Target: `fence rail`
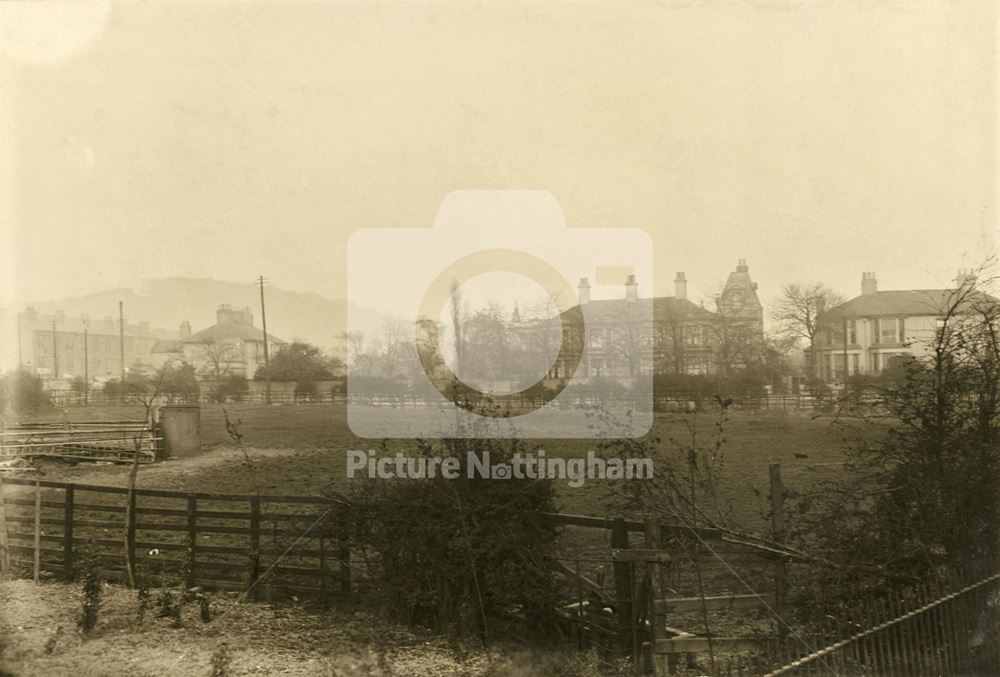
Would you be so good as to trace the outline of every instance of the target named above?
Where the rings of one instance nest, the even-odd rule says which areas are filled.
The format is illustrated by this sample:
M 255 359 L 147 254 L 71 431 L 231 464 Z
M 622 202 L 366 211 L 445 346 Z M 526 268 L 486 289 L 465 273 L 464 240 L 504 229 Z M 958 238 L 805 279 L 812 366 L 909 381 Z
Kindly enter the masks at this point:
M 612 573 L 611 589 L 582 575 L 580 563 L 559 564 L 573 603 L 563 608 L 575 629 L 579 648 L 595 647 L 610 661 L 627 655 L 643 673 L 666 675 L 679 667 L 682 657 L 698 656 L 699 674 L 721 677 L 768 677 L 836 674 L 861 676 L 1000 675 L 1000 571 L 983 566 L 929 580 L 922 585 L 875 600 L 860 600 L 831 626 L 824 639 L 797 627 L 785 636 L 696 636 L 667 626 L 674 615 L 695 610 L 757 613 L 777 607 L 775 593 L 692 596 L 668 595 L 661 576 L 675 559 L 663 546 L 666 535 L 687 533 L 720 546 L 731 536 L 717 529 L 690 530 L 682 525 L 552 513 L 545 516 L 551 523 L 569 528 L 608 529 L 611 546 L 600 560 Z M 126 579 L 129 560 L 140 578 L 167 584 L 286 595 L 296 593 L 341 596 L 356 591 L 366 570 L 352 559 L 348 541 L 327 516 L 337 503 L 322 497 L 208 493 L 114 487 L 0 477 L 0 571 L 33 577 L 54 576 L 72 580 L 81 562 L 90 559 L 108 579 Z M 775 552 L 770 546 L 737 539 L 729 545 L 766 558 Z M 642 532 L 642 541 L 630 545 L 629 532 Z
M 350 553 L 345 543 L 328 533 L 323 518 L 333 504 L 323 497 L 212 494 L 136 489 L 130 499 L 126 488 L 64 483 L 0 477 L 0 548 L 5 569 L 29 574 L 37 579 L 46 574 L 71 579 L 82 556 L 90 557 L 108 578 L 125 580 L 127 560 L 134 561 L 137 574 L 159 582 L 246 591 L 265 573 L 258 587 L 284 592 L 339 594 L 351 592 Z
M 422 397 L 399 394 L 346 395 L 342 392 L 294 393 L 294 392 L 271 392 L 270 404 L 324 404 L 345 405 L 348 401 L 367 405 L 398 408 L 424 408 L 440 406 L 440 402 Z M 730 393 L 719 394 L 721 399 L 728 400 L 727 408 L 749 411 L 810 411 L 838 405 L 837 397 L 820 397 L 803 394 Z M 716 409 L 719 405 L 715 394 L 703 392 L 657 392 L 651 400 L 646 397 L 621 397 L 621 401 L 632 401 L 660 412 L 685 412 Z M 52 404 L 62 406 L 140 404 L 139 400 L 133 395 L 106 394 L 101 391 L 92 391 L 85 397 L 83 393 L 61 390 L 46 391 Z M 195 397 L 166 397 L 167 404 L 215 403 L 220 401 L 207 389 Z M 510 400 L 511 409 L 533 409 L 546 404 L 547 399 L 515 398 Z M 233 401 L 249 404 L 266 404 L 269 400 L 264 392 L 250 392 Z M 573 396 L 570 401 L 573 406 L 585 401 L 586 396 Z M 878 400 L 854 403 L 877 407 Z
M 1000 573 L 978 573 L 969 584 L 953 577 L 949 581 L 935 580 L 919 587 L 913 595 L 887 600 L 877 607 L 885 619 L 766 673 L 766 677 L 832 673 L 842 675 L 876 675 L 888 677 L 911 675 L 1000 675 Z
M 151 463 L 156 459 L 162 447 L 162 440 L 155 427 L 143 422 L 89 422 L 85 423 L 29 423 L 6 428 L 0 431 L 0 462 L 40 456 L 53 456 L 101 461 L 131 461 L 137 458 L 140 463 Z

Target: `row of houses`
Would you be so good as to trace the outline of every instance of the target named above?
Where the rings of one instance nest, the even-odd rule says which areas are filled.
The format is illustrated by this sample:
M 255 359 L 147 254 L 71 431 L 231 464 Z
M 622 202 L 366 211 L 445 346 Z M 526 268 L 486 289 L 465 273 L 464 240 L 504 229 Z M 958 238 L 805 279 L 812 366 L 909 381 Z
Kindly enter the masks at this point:
M 732 375 L 751 365 L 765 363 L 770 348 L 765 339 L 763 306 L 745 260 L 741 260 L 729 276 L 712 310 L 688 300 L 686 273 L 677 272 L 674 296 L 638 299 L 636 280 L 630 276 L 620 299 L 590 301 L 588 279 L 581 279 L 577 295 L 586 321 L 586 350 L 557 362 L 547 376 L 554 381 L 571 377 L 624 379 L 656 374 Z M 806 358 L 800 376 L 841 383 L 845 376 L 881 373 L 899 357 L 924 355 L 932 343 L 943 316 L 967 287 L 966 306 L 1000 301 L 974 288 L 977 280 L 969 271 L 960 271 L 952 288 L 879 291 L 876 273 L 866 272 L 861 276 L 860 294 L 832 308 L 818 308 L 818 332 L 814 345 L 804 347 Z M 524 331 L 540 331 L 545 321 L 522 322 Z M 635 326 L 652 328 L 636 334 Z
M 18 316 L 17 339 L 18 361 L 21 367 L 48 380 L 62 380 L 80 377 L 98 381 L 118 378 L 129 369 L 137 367 L 159 367 L 169 362 L 182 361 L 195 365 L 201 375 L 208 377 L 236 374 L 252 377 L 264 360 L 264 331 L 255 326 L 252 309 L 221 305 L 217 311 L 215 324 L 193 333 L 189 321 L 182 322 L 177 330 L 153 329 L 148 322 L 131 323 L 113 320 L 110 316 L 96 321 L 87 316 L 69 317 L 62 313 L 46 315 L 29 308 Z M 269 351 L 276 351 L 287 343 L 269 333 L 266 338 Z
M 741 259 L 727 278 L 711 309 L 688 299 L 686 273 L 676 273 L 673 296 L 639 299 L 637 280 L 629 276 L 620 299 L 591 300 L 589 279 L 581 278 L 578 288 L 579 307 L 586 322 L 579 354 L 561 354 L 548 371 L 548 380 L 609 378 L 623 381 L 656 374 L 730 375 L 760 361 L 768 348 L 764 338 L 764 308 L 746 261 Z M 101 380 L 119 377 L 127 369 L 137 365 L 159 367 L 174 360 L 192 363 L 205 378 L 236 374 L 252 377 L 264 360 L 265 339 L 272 354 L 287 343 L 255 326 L 252 309 L 222 305 L 217 309 L 215 324 L 194 333 L 186 320 L 174 331 L 151 328 L 147 322 L 125 323 L 111 319 L 72 318 L 60 313 L 42 315 L 30 307 L 18 317 L 18 359 L 21 366 L 49 380 L 79 377 Z M 900 356 L 923 354 L 933 338 L 943 312 L 959 290 L 976 282 L 974 275 L 960 271 L 953 288 L 879 291 L 875 273 L 862 273 L 859 295 L 833 308 L 823 309 L 817 322 L 821 328 L 814 345 L 806 348 L 813 375 L 829 382 L 843 381 L 845 375 L 878 374 Z M 516 309 L 509 325 L 525 344 L 550 331 L 552 320 L 522 319 Z M 997 302 L 980 291 L 976 297 Z

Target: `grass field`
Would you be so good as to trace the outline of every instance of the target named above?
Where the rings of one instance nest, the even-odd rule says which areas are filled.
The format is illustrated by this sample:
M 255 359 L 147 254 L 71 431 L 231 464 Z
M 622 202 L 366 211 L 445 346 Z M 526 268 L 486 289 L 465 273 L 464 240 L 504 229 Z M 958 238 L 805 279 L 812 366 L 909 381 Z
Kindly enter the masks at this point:
M 230 493 L 261 491 L 276 494 L 310 495 L 345 486 L 345 450 L 375 448 L 380 441 L 359 439 L 348 430 L 344 408 L 331 405 L 268 405 L 203 405 L 201 429 L 204 452 L 199 457 L 173 460 L 140 471 L 140 487 Z M 862 437 L 875 438 L 885 433 L 883 428 L 870 424 L 848 423 L 794 413 L 754 413 L 730 412 L 723 426 L 721 493 L 729 505 L 734 523 L 750 530 L 762 530 L 766 525 L 769 465 L 780 463 L 785 486 L 793 491 L 806 489 L 819 481 L 842 476 L 846 450 Z M 674 442 L 687 445 L 695 434 L 698 446 L 713 445 L 718 414 L 663 414 L 657 415 L 652 436 L 660 439 L 659 448 L 682 470 L 684 457 Z M 46 463 L 42 469 L 53 479 L 98 483 L 123 484 L 128 472 L 123 466 Z M 562 481 L 557 484 L 560 511 L 604 516 L 609 511 L 599 481 L 591 481 L 582 488 L 572 488 Z M 141 407 L 73 407 L 32 417 L 37 420 L 81 420 L 142 418 Z M 595 447 L 597 439 L 528 441 L 529 448 L 544 448 L 549 455 L 577 456 Z M 252 462 L 248 466 L 227 433 L 224 422 L 224 410 L 241 431 Z M 394 439 L 388 443 L 389 450 L 413 451 L 412 441 Z M 656 472 L 670 472 L 660 464 Z
M 138 487 L 184 491 L 312 495 L 346 487 L 345 450 L 378 446 L 379 441 L 358 439 L 349 431 L 343 410 L 329 405 L 265 406 L 227 405 L 224 410 L 244 435 L 246 457 L 226 432 L 223 406 L 209 405 L 202 408 L 203 453 L 190 458 L 173 459 L 140 468 Z M 885 434 L 884 427 L 783 413 L 753 414 L 733 411 L 722 424 L 724 441 L 720 493 L 731 506 L 733 525 L 746 531 L 767 532 L 769 465 L 780 463 L 785 486 L 792 491 L 805 490 L 819 481 L 844 476 L 845 451 L 863 437 L 871 439 Z M 120 674 L 152 674 L 179 656 L 184 646 L 202 635 L 197 630 L 166 631 L 154 624 L 136 631 L 125 630 L 125 621 L 114 620 L 100 640 L 74 644 L 50 658 L 34 650 L 13 665 L 52 668 L 51 675 L 79 660 L 86 664 L 100 651 L 130 658 L 134 648 L 152 643 L 158 647 L 141 666 L 134 662 Z M 718 414 L 659 414 L 651 437 L 660 438 L 659 447 L 682 470 L 684 453 L 676 447 L 690 443 L 693 434 L 699 447 L 714 444 Z M 704 572 L 707 588 L 714 593 L 770 589 L 772 572 L 769 562 L 751 555 L 724 553 L 726 565 L 716 562 Z M 252 647 L 241 651 L 234 657 L 243 674 L 330 674 L 323 649 L 296 653 L 287 642 L 277 659 Z M 27 476 L 53 480 L 125 486 L 129 468 L 125 465 L 37 461 L 37 472 Z M 593 577 L 609 570 L 602 564 L 587 565 L 586 557 L 609 558 L 606 532 L 568 527 L 560 538 L 560 553 L 571 560 L 584 558 L 583 573 Z M 557 481 L 558 510 L 569 513 L 612 516 L 605 484 L 594 480 L 577 489 Z M 142 418 L 141 408 L 77 408 L 47 412 L 34 420 L 81 420 Z M 414 654 L 400 654 L 402 660 L 428 661 L 433 667 L 427 673 L 407 668 L 405 674 L 483 674 L 456 664 L 446 651 L 431 645 Z M 248 606 L 237 617 L 248 623 L 260 621 L 270 630 L 256 634 L 262 645 L 289 620 L 312 623 L 297 611 L 275 612 Z M 752 634 L 772 622 L 765 612 L 713 618 L 713 631 L 722 634 Z M 543 446 L 549 455 L 583 455 L 597 440 L 547 440 L 528 447 Z M 33 593 L 17 587 L 16 594 L 41 595 L 33 604 L 50 604 L 42 597 L 50 595 L 61 605 L 72 591 L 51 585 Z M 219 639 L 202 643 L 189 659 L 206 668 L 218 640 L 231 635 L 220 626 Z M 702 621 L 697 614 L 672 618 L 674 625 L 699 632 Z M 677 594 L 697 594 L 683 573 L 670 582 Z M 340 630 L 334 629 L 319 644 L 343 646 Z M 286 658 L 305 661 L 310 671 L 299 673 L 282 661 Z M 413 450 L 413 441 L 395 440 L 388 444 L 390 450 Z M 47 639 L 36 632 L 30 640 L 41 646 Z M 355 657 L 365 652 L 356 642 L 349 649 Z M 340 619 L 334 627 L 350 626 L 350 619 Z M 669 472 L 661 463 L 656 472 Z

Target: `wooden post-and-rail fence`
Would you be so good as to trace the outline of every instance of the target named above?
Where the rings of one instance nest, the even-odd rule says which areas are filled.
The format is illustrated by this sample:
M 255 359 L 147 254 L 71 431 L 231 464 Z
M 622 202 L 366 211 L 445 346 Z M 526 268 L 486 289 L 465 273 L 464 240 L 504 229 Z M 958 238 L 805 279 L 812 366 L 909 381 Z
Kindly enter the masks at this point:
M 56 577 L 71 581 L 80 558 L 89 556 L 103 574 L 111 580 L 127 580 L 127 551 L 139 577 L 163 584 L 254 592 L 344 594 L 351 592 L 350 550 L 340 538 L 329 533 L 330 520 L 322 519 L 333 504 L 327 498 L 302 496 L 230 495 L 135 489 L 132 509 L 127 511 L 128 491 L 124 488 L 0 477 L 0 567 L 4 573 L 30 574 L 31 578 Z
M 783 551 L 781 545 L 752 542 L 715 529 L 642 521 L 549 513 L 548 521 L 561 526 L 608 530 L 611 547 L 607 564 L 613 578 L 609 589 L 580 573 L 580 562 L 560 566 L 578 599 L 569 618 L 577 625 L 580 649 L 595 648 L 608 659 L 630 658 L 637 674 L 672 675 L 682 663 L 697 664 L 697 674 L 715 677 L 763 677 L 827 675 L 860 676 L 1000 675 L 1000 569 L 982 562 L 903 590 L 886 591 L 875 600 L 867 590 L 823 631 L 812 632 L 789 625 L 786 564 L 805 561 L 795 551 Z M 694 536 L 702 549 L 735 557 L 737 548 L 774 562 L 774 591 L 712 594 L 684 597 L 668 594 L 662 579 L 666 569 L 675 564 L 670 553 L 661 547 L 667 532 Z M 738 637 L 697 634 L 670 628 L 679 613 L 749 611 L 752 615 L 779 613 L 785 618 L 769 635 Z M 776 512 L 776 536 L 783 536 L 780 510 Z M 780 501 L 780 483 L 772 484 L 775 502 Z M 641 539 L 631 544 L 629 534 L 638 532 Z
M 682 657 L 696 657 L 702 674 L 718 677 L 748 677 L 796 675 L 1000 675 L 1000 571 L 984 564 L 876 599 L 860 599 L 822 636 L 808 635 L 798 628 L 764 637 L 699 636 L 667 627 L 671 615 L 693 611 L 777 609 L 776 592 L 682 597 L 666 594 L 663 575 L 674 559 L 663 546 L 665 536 L 687 533 L 715 553 L 734 548 L 779 562 L 795 562 L 800 554 L 709 528 L 578 515 L 546 514 L 546 519 L 557 526 L 606 529 L 612 538 L 606 560 L 613 575 L 612 591 L 582 575 L 579 561 L 561 568 L 574 584 L 579 647 L 604 646 L 609 655 L 630 657 L 638 673 L 669 675 Z M 82 557 L 89 558 L 108 579 L 127 580 L 126 561 L 134 561 L 138 578 L 162 584 L 257 593 L 345 595 L 356 589 L 349 545 L 325 517 L 336 504 L 322 497 L 212 494 L 136 489 L 130 510 L 126 488 L 0 477 L 0 573 L 71 580 Z M 708 664 L 702 655 L 712 649 L 717 659 Z M 641 540 L 630 544 L 630 533 L 641 533 Z M 785 573 L 782 566 L 774 576 L 782 583 Z

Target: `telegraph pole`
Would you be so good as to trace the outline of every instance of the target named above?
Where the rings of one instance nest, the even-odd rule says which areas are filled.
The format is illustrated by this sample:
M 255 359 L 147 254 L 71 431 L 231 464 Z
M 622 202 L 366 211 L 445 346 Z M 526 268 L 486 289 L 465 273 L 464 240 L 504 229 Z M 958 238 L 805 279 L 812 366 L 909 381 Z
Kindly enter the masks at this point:
M 271 376 L 269 366 L 269 353 L 264 294 L 264 277 L 261 275 L 258 280 L 260 291 L 260 296 L 261 314 L 263 333 L 264 356 L 265 366 L 265 388 L 266 404 L 271 405 L 271 391 L 270 382 Z
M 84 404 L 87 405 L 89 396 L 89 358 L 88 335 L 88 328 L 85 324 L 83 335 L 84 361 Z
M 58 365 L 56 321 L 52 320 L 52 338 L 53 360 L 53 372 L 52 376 L 54 379 L 58 378 Z
M 124 386 L 126 378 L 125 355 L 124 328 L 123 302 L 119 301 L 120 347 L 120 377 L 122 389 L 122 393 L 124 394 Z
M 23 368 L 22 341 L 22 314 L 20 311 L 17 316 L 17 335 L 18 369 L 20 372 Z

